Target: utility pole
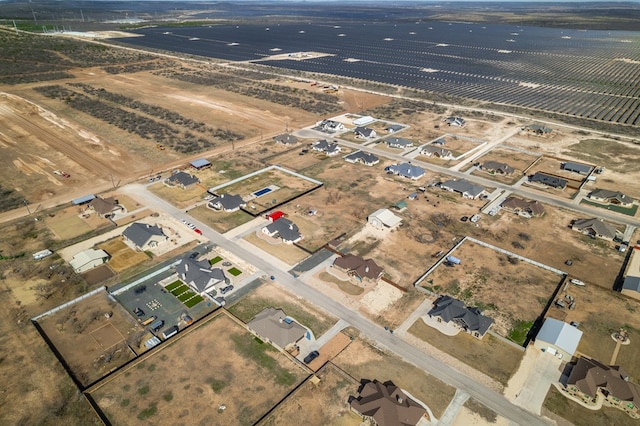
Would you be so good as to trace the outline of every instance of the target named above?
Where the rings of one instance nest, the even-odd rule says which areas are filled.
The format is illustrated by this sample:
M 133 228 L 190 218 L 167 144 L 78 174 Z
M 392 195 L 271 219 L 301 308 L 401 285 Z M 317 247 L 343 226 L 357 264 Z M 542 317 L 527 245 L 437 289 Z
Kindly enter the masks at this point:
M 28 203 L 26 199 L 24 199 L 23 202 L 25 205 L 27 209 L 29 215 L 31 215 L 31 211 L 30 211 Z

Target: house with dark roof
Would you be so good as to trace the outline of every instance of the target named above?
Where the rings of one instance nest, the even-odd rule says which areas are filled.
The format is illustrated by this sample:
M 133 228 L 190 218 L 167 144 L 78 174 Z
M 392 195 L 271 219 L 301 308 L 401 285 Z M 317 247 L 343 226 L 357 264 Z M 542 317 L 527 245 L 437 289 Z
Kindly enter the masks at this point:
M 354 133 L 357 137 L 367 139 L 371 138 L 375 138 L 378 134 L 373 129 L 365 127 L 359 127 L 361 126 L 354 128 Z
M 613 226 L 598 218 L 592 218 L 588 219 L 580 219 L 574 220 L 571 226 L 571 229 L 593 237 L 608 240 L 613 240 L 617 235 L 619 231 Z
M 209 202 L 207 203 L 207 207 L 214 210 L 229 212 L 234 212 L 246 207 L 246 203 L 240 195 L 226 194 L 222 194 L 219 196 L 214 198 Z
M 385 130 L 390 133 L 393 133 L 401 130 L 405 127 L 399 124 L 393 124 L 388 126 L 387 126 Z
M 298 226 L 288 219 L 284 217 L 281 217 L 263 228 L 262 227 L 262 232 L 267 235 L 274 238 L 281 238 L 284 243 L 289 244 L 297 243 L 302 240 L 302 236 L 298 228 Z
M 432 157 L 446 159 L 454 159 L 453 155 L 451 151 L 440 146 L 436 146 L 432 144 L 421 147 L 420 154 L 428 157 Z
M 445 190 L 452 192 L 456 192 L 462 195 L 464 198 L 475 199 L 485 193 L 485 191 L 483 187 L 473 184 L 465 179 L 452 179 L 447 181 L 440 184 L 440 187 Z
M 200 183 L 200 180 L 195 176 L 182 171 L 178 171 L 166 179 L 164 180 L 164 184 L 171 187 L 179 187 L 184 189 L 194 184 Z
M 605 204 L 618 205 L 622 207 L 630 207 L 637 201 L 632 198 L 626 195 L 619 191 L 615 191 L 604 189 L 595 189 L 587 195 L 589 199 L 597 202 Z
M 451 117 L 447 117 L 443 120 L 447 125 L 451 126 L 462 127 L 466 124 L 464 119 L 460 117 L 450 116 Z
M 552 318 L 546 318 L 543 324 L 535 338 L 534 346 L 539 349 L 544 350 L 550 348 L 554 349 L 566 359 L 571 359 L 575 354 L 583 333 L 578 328 L 559 320 Z
M 389 381 L 382 383 L 377 380 L 363 382 L 360 388 L 359 393 L 357 397 L 350 397 L 350 404 L 351 410 L 361 416 L 364 421 L 380 426 L 415 426 L 420 422 L 427 413 L 425 408 L 415 401 L 408 397 L 406 393 Z
M 413 142 L 409 140 L 404 138 L 390 137 L 385 140 L 386 143 L 390 148 L 394 148 L 405 149 L 413 146 Z
M 282 351 L 294 346 L 307 335 L 307 329 L 285 314 L 284 310 L 271 307 L 268 307 L 257 314 L 247 325 L 248 330 L 262 340 L 271 344 Z
M 515 172 L 514 168 L 505 163 L 494 161 L 488 161 L 483 163 L 481 167 L 484 171 L 494 174 L 502 174 L 509 175 Z
M 437 139 L 432 142 L 431 141 L 431 145 L 437 145 L 442 146 L 446 145 L 446 142 L 445 138 L 442 137 Z
M 384 271 L 381 267 L 377 265 L 373 259 L 365 259 L 358 255 L 348 254 L 343 256 L 338 257 L 334 260 L 333 267 L 345 273 L 353 280 L 358 283 L 364 284 L 369 283 L 377 283 L 384 273 Z
M 89 208 L 101 217 L 104 218 L 109 218 L 113 217 L 116 213 L 120 213 L 125 211 L 124 206 L 120 204 L 114 197 L 104 198 L 96 197 L 89 202 Z
M 620 366 L 606 365 L 596 360 L 585 357 L 580 357 L 572 368 L 564 390 L 572 395 L 592 403 L 601 398 L 605 400 L 605 406 L 612 406 L 625 412 L 631 417 L 636 419 L 640 418 L 640 387 Z
M 208 168 L 212 166 L 212 165 L 208 160 L 204 159 L 197 159 L 195 160 L 190 162 L 191 167 L 196 168 L 194 169 L 200 170 Z
M 323 152 L 327 155 L 330 156 L 338 154 L 341 150 L 341 147 L 336 143 L 331 143 L 324 139 L 315 142 L 311 148 L 316 151 Z
M 225 275 L 223 270 L 219 268 L 212 268 L 207 260 L 199 261 L 186 257 L 185 256 L 175 268 L 176 272 L 181 280 L 199 293 L 205 293 L 214 290 L 216 285 L 220 284 L 225 285 L 230 281 Z
M 561 164 L 562 171 L 563 170 L 568 171 L 584 175 L 588 175 L 594 167 L 587 165 L 583 164 L 574 162 L 566 162 Z
M 537 201 L 527 200 L 512 196 L 510 196 L 504 200 L 501 204 L 501 208 L 505 210 L 519 215 L 526 218 L 537 217 L 542 216 L 545 211 L 543 205 Z
M 543 125 L 536 124 L 532 124 L 524 127 L 523 130 L 527 133 L 534 134 L 538 136 L 548 135 L 552 133 L 552 129 Z
M 156 247 L 165 242 L 170 238 L 164 234 L 162 229 L 157 225 L 152 225 L 136 222 L 127 227 L 122 234 L 126 242 L 129 242 L 138 249 L 144 251 Z
M 409 163 L 403 163 L 401 164 L 394 164 L 385 168 L 386 172 L 410 179 L 416 180 L 424 176 L 425 172 L 421 167 L 415 166 Z
M 432 308 L 428 313 L 429 317 L 434 318 L 439 322 L 452 324 L 469 334 L 481 340 L 493 323 L 493 319 L 483 315 L 479 308 L 475 307 L 466 307 L 463 302 L 449 296 L 445 295 L 439 297 L 434 303 Z
M 298 139 L 294 136 L 290 134 L 282 134 L 274 137 L 275 142 L 279 144 L 288 145 L 294 145 L 298 143 Z
M 535 174 L 529 177 L 529 182 L 535 184 L 553 188 L 558 189 L 564 190 L 567 184 L 567 180 L 563 179 L 540 172 L 536 172 Z
M 373 154 L 362 151 L 357 151 L 347 155 L 344 157 L 345 161 L 352 163 L 358 163 L 358 162 L 367 166 L 372 166 L 379 163 L 379 158 Z

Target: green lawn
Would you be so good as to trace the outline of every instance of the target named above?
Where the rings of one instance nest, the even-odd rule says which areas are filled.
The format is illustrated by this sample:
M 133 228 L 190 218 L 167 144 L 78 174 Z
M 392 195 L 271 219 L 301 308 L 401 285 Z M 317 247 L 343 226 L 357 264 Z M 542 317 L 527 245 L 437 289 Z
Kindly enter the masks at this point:
M 203 296 L 197 295 L 190 299 L 184 302 L 183 302 L 187 308 L 190 308 L 196 305 L 204 300 Z
M 234 267 L 233 267 L 228 270 L 228 271 L 231 275 L 236 276 L 240 275 L 243 272 L 238 269 Z
M 533 325 L 533 321 L 518 321 L 513 328 L 509 333 L 508 338 L 514 342 L 520 344 L 518 345 L 523 345 L 526 339 L 527 334 Z
M 214 265 L 214 264 L 218 263 L 223 260 L 222 257 L 218 256 L 216 256 L 216 257 L 210 260 L 209 261 L 210 265 Z
M 195 293 L 191 291 L 188 291 L 178 296 L 178 298 L 181 302 L 185 302 L 186 301 L 195 295 Z
M 190 287 L 185 284 L 182 284 L 182 285 L 170 292 L 175 296 L 177 297 L 181 294 L 188 290 L 189 288 Z
M 630 216 L 635 216 L 638 208 L 637 203 L 628 208 L 615 205 L 603 204 L 590 201 L 583 199 L 580 204 L 585 204 L 612 211 Z
M 165 287 L 166 290 L 171 292 L 176 289 L 182 285 L 183 285 L 182 281 L 178 280 L 171 283 Z

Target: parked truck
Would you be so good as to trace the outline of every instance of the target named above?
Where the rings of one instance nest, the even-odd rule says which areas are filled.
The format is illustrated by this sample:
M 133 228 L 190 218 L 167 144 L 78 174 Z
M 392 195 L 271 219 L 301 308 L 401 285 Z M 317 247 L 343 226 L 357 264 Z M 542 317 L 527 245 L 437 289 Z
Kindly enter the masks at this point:
M 452 265 L 457 265 L 461 264 L 461 260 L 454 256 L 450 255 L 448 256 L 447 256 L 445 260 L 447 262 Z

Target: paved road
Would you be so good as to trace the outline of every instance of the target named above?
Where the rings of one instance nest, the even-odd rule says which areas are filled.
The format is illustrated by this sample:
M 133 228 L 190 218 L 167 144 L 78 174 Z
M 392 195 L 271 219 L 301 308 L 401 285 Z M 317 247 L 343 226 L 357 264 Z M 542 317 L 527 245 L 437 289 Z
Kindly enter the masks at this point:
M 520 425 L 545 425 L 550 424 L 540 417 L 514 405 L 503 396 L 481 384 L 477 383 L 452 367 L 432 357 L 409 344 L 397 336 L 393 335 L 363 316 L 293 277 L 285 270 L 279 269 L 255 253 L 225 238 L 201 222 L 149 192 L 141 185 L 133 184 L 123 188 L 123 192 L 130 194 L 137 200 L 152 209 L 163 210 L 179 219 L 184 219 L 195 224 L 203 231 L 203 235 L 219 246 L 259 268 L 267 274 L 275 277 L 278 284 L 295 294 L 309 301 L 355 327 L 378 345 L 387 349 L 446 383 L 466 392 L 472 397 L 504 417 Z

